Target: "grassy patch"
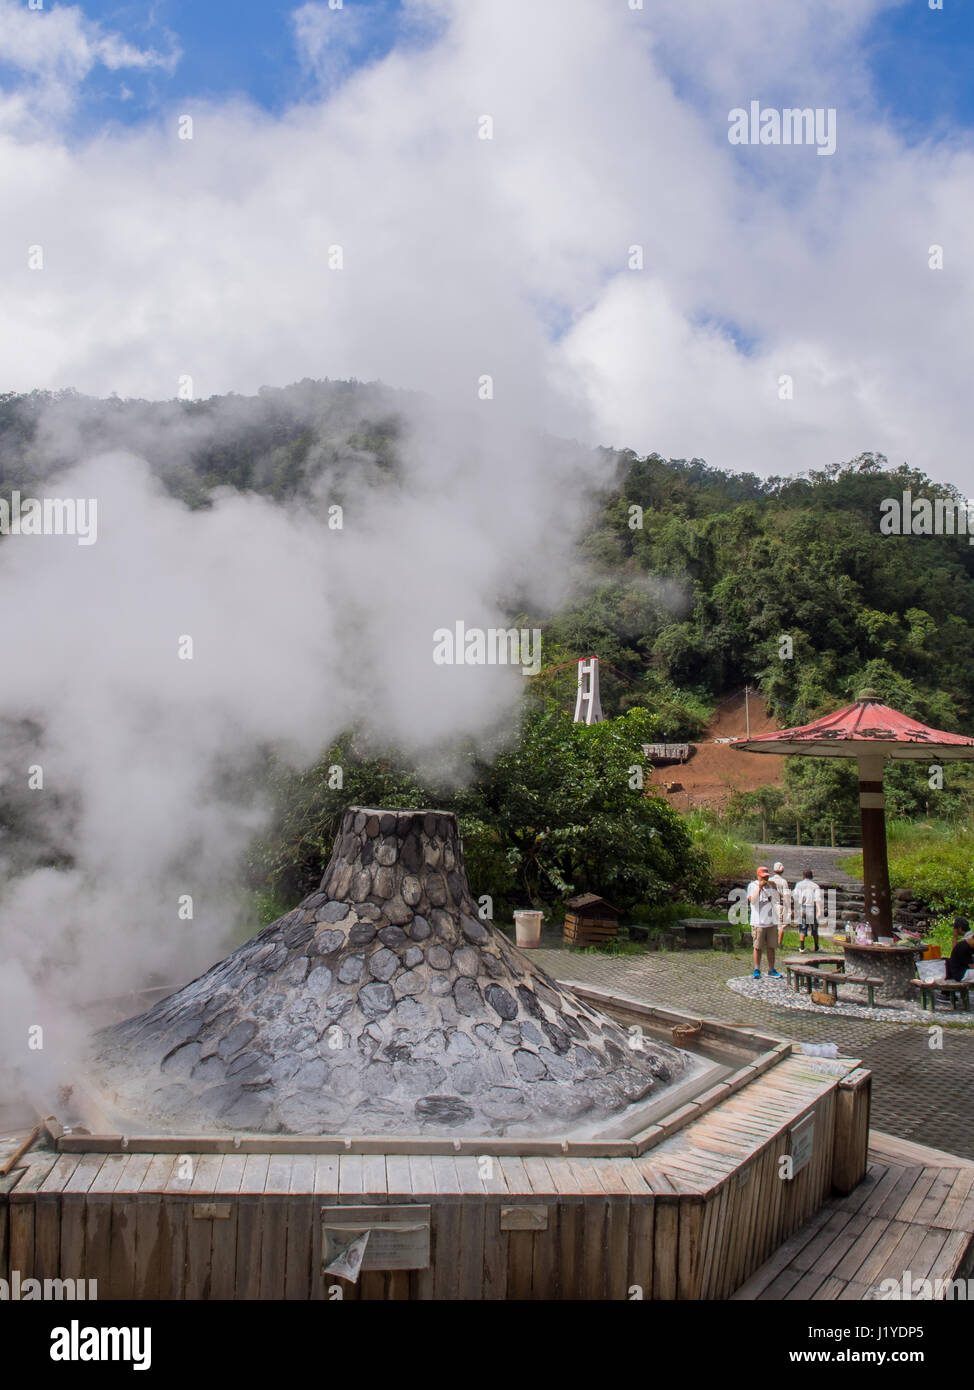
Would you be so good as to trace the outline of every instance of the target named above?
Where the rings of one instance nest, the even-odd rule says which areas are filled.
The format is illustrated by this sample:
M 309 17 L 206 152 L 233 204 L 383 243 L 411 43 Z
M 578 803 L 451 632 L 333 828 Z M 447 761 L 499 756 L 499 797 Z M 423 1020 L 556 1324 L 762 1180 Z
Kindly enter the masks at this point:
M 927 821 L 921 822 L 892 820 L 888 823 L 887 832 L 891 887 L 908 888 L 946 920 L 957 914 L 974 918 L 974 833 L 969 825 Z M 861 854 L 847 861 L 848 872 L 862 876 L 862 858 Z M 942 948 L 949 943 L 949 935 L 938 928 L 938 934 L 932 937 Z
M 739 838 L 719 823 L 714 816 L 704 811 L 697 810 L 685 814 L 684 819 L 697 847 L 705 851 L 709 859 L 714 877 L 720 879 L 751 879 L 754 852 L 752 846 Z

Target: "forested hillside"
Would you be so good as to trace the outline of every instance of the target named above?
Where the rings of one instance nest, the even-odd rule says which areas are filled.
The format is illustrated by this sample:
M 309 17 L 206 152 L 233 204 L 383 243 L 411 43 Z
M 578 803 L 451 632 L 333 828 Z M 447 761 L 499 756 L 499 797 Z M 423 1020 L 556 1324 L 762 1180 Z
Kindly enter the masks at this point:
M 761 690 L 779 724 L 803 722 L 849 701 L 868 685 L 895 706 L 939 727 L 970 732 L 974 667 L 974 550 L 966 536 L 888 536 L 880 533 L 880 503 L 905 491 L 929 497 L 956 495 L 922 475 L 870 453 L 801 478 L 731 475 L 704 463 L 598 450 L 591 455 L 591 523 L 578 543 L 578 581 L 571 602 L 559 610 L 506 615 L 542 628 L 545 672 L 526 686 L 523 742 L 491 765 L 471 757 L 472 782 L 455 800 L 468 825 L 468 845 L 499 894 L 551 895 L 573 886 L 606 886 L 607 863 L 581 846 L 587 816 L 616 833 L 639 800 L 606 793 L 607 779 L 623 755 L 604 739 L 585 752 L 563 719 L 574 690 L 573 658 L 597 652 L 603 663 L 603 705 L 608 715 L 639 714 L 639 737 L 695 738 L 720 700 L 746 683 Z M 124 448 L 145 457 L 168 489 L 194 507 L 206 506 L 215 488 L 257 490 L 289 506 L 309 503 L 327 482 L 328 498 L 340 498 L 347 482 L 395 488 L 407 397 L 378 384 L 307 381 L 286 389 L 194 402 L 95 401 L 71 393 L 0 396 L 0 494 L 29 488 L 93 451 Z M 254 852 L 253 873 L 274 895 L 296 893 L 312 877 L 338 806 L 354 796 L 439 792 L 391 749 L 354 753 L 354 741 L 345 747 L 346 762 L 359 770 L 341 792 L 330 792 L 321 773 L 336 753 L 301 778 L 277 776 L 278 830 Z M 792 808 L 813 831 L 844 808 L 856 814 L 853 771 L 832 761 L 790 760 L 784 787 L 751 794 L 735 810 Z M 617 893 L 630 900 L 651 895 L 676 876 L 689 891 L 701 884 L 701 866 L 673 813 L 657 809 L 633 843 L 656 864 L 650 877 L 627 862 L 617 866 Z M 894 812 L 953 816 L 970 808 L 971 774 L 948 768 L 943 789 L 930 786 L 926 767 L 897 766 L 887 776 Z M 589 760 L 585 795 L 573 792 L 572 759 Z M 508 825 L 512 797 L 524 810 L 525 826 Z M 552 774 L 542 778 L 537 759 L 549 759 Z

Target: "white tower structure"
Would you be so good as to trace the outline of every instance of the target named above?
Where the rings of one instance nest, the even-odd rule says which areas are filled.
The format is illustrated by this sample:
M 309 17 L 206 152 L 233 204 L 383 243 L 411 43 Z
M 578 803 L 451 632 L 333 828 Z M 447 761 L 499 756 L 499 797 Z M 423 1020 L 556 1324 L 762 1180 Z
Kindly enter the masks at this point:
M 574 716 L 574 721 L 589 725 L 604 721 L 604 716 L 601 708 L 599 692 L 599 664 L 596 655 L 578 660 L 578 675 L 577 698 Z

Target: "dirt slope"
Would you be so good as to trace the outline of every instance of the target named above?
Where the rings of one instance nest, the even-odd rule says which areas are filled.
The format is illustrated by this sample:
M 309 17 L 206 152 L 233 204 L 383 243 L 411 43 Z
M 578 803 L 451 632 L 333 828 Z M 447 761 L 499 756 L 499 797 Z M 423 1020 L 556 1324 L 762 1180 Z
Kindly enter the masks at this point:
M 680 783 L 680 789 L 667 794 L 678 808 L 704 806 L 721 810 L 736 791 L 750 791 L 765 785 L 781 785 L 785 758 L 766 754 L 741 753 L 713 740 L 746 736 L 745 697 L 740 693 L 722 704 L 713 722 L 699 742 L 690 746 L 695 750 L 687 763 L 663 765 L 654 769 L 650 785 L 661 789 L 666 782 Z M 772 732 L 779 727 L 768 715 L 765 701 L 752 693 L 748 698 L 751 736 Z

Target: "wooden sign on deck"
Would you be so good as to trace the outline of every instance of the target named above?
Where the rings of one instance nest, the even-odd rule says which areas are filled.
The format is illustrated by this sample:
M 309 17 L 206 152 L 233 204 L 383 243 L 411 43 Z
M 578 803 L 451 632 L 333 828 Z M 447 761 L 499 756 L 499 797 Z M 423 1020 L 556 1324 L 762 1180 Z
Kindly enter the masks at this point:
M 791 1176 L 793 1177 L 807 1165 L 812 1157 L 814 1145 L 815 1118 L 813 1113 L 789 1130 L 791 1165 Z
M 324 1269 L 356 1239 L 368 1232 L 368 1238 L 361 1266 L 362 1271 L 426 1269 L 430 1264 L 430 1207 L 426 1205 L 405 1205 L 401 1206 L 326 1206 L 321 1208 L 322 1242 L 322 1264 Z

